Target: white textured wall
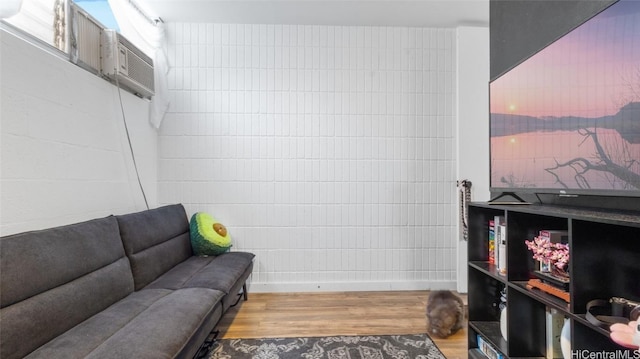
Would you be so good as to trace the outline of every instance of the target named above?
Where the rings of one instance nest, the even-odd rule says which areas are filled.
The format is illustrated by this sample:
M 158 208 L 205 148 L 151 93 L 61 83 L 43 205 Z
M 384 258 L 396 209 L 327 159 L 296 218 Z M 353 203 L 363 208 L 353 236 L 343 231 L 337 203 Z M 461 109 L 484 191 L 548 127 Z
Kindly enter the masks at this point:
M 458 108 L 457 115 L 456 148 L 457 158 L 456 163 L 457 179 L 462 180 L 468 180 L 472 181 L 471 194 L 471 201 L 486 201 L 490 199 L 489 184 L 489 29 L 485 27 L 459 27 L 457 31 L 457 98 Z M 467 278 L 467 244 L 462 237 L 462 232 L 460 227 L 458 243 L 458 273 L 457 288 L 458 292 L 467 292 L 468 287 Z
M 67 60 L 36 47 L 0 29 L 0 133 L 0 197 L 0 231 L 2 235 L 62 225 L 108 215 L 141 210 L 145 207 L 133 167 L 131 155 L 126 139 L 117 89 L 106 81 L 72 64 Z M 148 123 L 148 102 L 123 91 L 122 98 L 141 176 L 150 205 L 155 206 L 157 202 L 157 134 Z
M 190 214 L 200 210 L 213 214 L 230 229 L 237 250 L 250 250 L 257 255 L 251 289 L 261 291 L 455 288 L 456 274 L 455 104 L 456 92 L 456 38 L 454 29 L 264 25 L 168 24 L 171 71 L 168 78 L 173 104 L 161 127 L 159 142 L 159 202 L 166 203 L 183 202 Z

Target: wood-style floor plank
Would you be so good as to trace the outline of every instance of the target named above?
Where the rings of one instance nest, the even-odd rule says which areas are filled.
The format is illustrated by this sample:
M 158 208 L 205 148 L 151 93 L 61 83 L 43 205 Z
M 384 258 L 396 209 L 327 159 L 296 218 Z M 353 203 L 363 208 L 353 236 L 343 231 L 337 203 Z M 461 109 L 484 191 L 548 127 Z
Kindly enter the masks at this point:
M 384 335 L 426 333 L 427 329 L 425 311 L 429 291 L 385 291 L 381 292 L 260 293 L 249 293 L 249 300 L 241 303 L 227 312 L 218 326 L 223 338 L 309 337 L 314 336 L 355 335 Z M 448 359 L 467 358 L 467 332 L 466 324 L 464 329 L 446 339 L 432 338 Z M 465 303 L 467 296 L 462 296 Z

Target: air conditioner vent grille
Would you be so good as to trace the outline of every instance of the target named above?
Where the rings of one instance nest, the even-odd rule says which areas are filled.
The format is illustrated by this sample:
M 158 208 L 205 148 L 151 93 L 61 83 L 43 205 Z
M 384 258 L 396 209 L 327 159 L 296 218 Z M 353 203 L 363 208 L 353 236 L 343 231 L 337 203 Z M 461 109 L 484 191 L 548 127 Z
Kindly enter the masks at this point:
M 72 29 L 71 31 L 72 41 L 70 41 L 71 48 L 70 53 L 72 62 L 73 62 L 93 72 L 98 73 L 101 67 L 101 56 L 99 44 L 101 40 L 102 25 L 72 2 L 71 12 L 72 16 Z
M 143 86 L 150 89 L 154 89 L 154 79 L 153 66 L 149 59 L 145 59 L 140 57 L 137 53 L 130 48 L 125 46 L 127 52 L 128 68 L 128 76 L 133 80 L 139 83 Z
M 118 83 L 124 88 L 142 97 L 151 97 L 154 93 L 154 72 L 152 59 L 143 52 L 133 45 L 125 38 L 114 30 L 108 29 L 104 29 L 102 37 L 102 65 L 101 69 L 103 76 Z

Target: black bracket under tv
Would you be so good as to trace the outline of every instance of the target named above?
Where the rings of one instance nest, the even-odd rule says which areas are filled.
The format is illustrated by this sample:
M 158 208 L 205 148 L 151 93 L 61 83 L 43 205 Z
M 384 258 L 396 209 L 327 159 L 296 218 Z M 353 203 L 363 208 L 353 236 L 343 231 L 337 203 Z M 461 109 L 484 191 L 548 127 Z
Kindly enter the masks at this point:
M 530 204 L 532 203 L 526 201 L 514 192 L 502 192 L 497 196 L 493 198 L 488 201 L 488 204 Z M 501 198 L 506 197 L 508 196 L 514 199 L 515 200 L 509 201 L 497 201 Z

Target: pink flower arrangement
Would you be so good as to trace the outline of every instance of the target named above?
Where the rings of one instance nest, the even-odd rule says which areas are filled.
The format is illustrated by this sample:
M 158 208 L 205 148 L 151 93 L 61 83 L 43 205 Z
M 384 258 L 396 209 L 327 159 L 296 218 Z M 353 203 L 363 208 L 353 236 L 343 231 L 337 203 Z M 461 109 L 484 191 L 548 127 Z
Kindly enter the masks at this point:
M 564 271 L 570 259 L 568 244 L 556 243 L 552 243 L 548 238 L 536 237 L 531 241 L 525 240 L 528 249 L 532 251 L 534 259 L 543 262 L 547 262 Z

